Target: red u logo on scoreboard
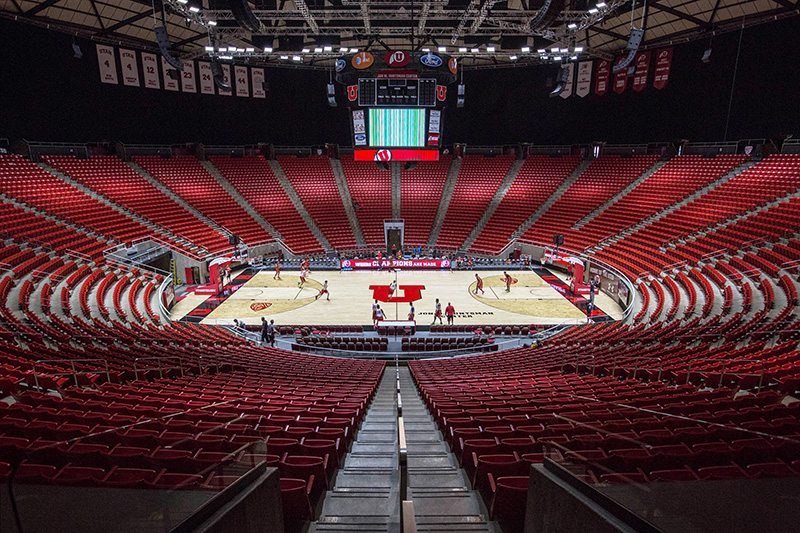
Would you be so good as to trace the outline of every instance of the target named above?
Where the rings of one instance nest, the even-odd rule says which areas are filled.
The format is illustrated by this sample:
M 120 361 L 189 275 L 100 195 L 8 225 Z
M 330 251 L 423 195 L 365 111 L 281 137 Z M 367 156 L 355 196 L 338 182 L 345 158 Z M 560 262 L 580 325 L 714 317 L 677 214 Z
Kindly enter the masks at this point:
M 350 85 L 352 86 L 347 86 L 347 93 L 349 101 L 354 101 L 357 99 L 358 87 L 357 85 Z
M 445 101 L 447 88 L 446 86 L 438 85 L 436 86 L 437 94 L 437 100 L 441 101 Z

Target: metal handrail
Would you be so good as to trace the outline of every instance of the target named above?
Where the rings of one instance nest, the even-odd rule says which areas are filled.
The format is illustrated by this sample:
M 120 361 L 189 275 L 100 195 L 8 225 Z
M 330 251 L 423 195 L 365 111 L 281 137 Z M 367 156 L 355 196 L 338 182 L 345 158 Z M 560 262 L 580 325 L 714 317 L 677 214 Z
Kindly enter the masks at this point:
M 513 344 L 518 344 L 519 339 L 495 343 L 487 344 L 459 349 L 440 350 L 431 352 L 423 351 L 389 352 L 391 351 L 355 351 L 307 345 L 293 341 L 292 345 L 308 349 L 318 355 L 326 355 L 332 357 L 361 358 L 360 355 L 365 354 L 365 358 L 378 359 L 397 359 L 452 357 L 468 355 L 475 352 L 480 353 L 485 353 L 503 350 L 502 346 L 507 346 Z
M 766 366 L 762 360 L 754 359 L 725 359 L 703 358 L 697 358 L 689 361 L 687 372 L 686 384 L 689 384 L 692 372 L 692 364 L 696 362 L 709 362 L 722 363 L 722 369 L 720 373 L 720 379 L 718 387 L 722 386 L 728 363 L 740 363 L 744 362 L 755 363 L 760 363 L 761 367 L 761 372 L 758 387 L 758 392 L 760 392 L 762 388 L 764 379 L 766 372 Z M 757 374 L 743 372 L 726 372 L 731 375 L 759 375 Z M 716 372 L 716 370 L 707 370 L 707 372 Z M 700 370 L 696 370 L 696 372 L 701 372 Z
M 111 382 L 109 367 L 106 359 L 52 359 L 48 360 L 37 360 L 32 363 L 32 369 L 34 376 L 34 382 L 37 389 L 42 390 L 39 384 L 38 377 L 39 374 L 50 376 L 67 375 L 73 375 L 76 387 L 80 386 L 77 378 L 78 374 L 93 374 L 98 373 L 97 370 L 92 370 L 78 371 L 75 367 L 75 362 L 93 362 L 91 363 L 103 362 L 105 367 L 105 371 L 107 382 Z M 38 364 L 44 364 L 47 363 L 69 363 L 73 372 L 47 373 L 41 372 L 37 373 L 36 366 Z
M 577 373 L 581 358 L 590 358 L 592 361 L 591 369 L 592 367 L 592 375 L 596 375 L 596 367 L 597 365 L 596 356 L 592 354 L 578 354 L 574 354 L 575 368 L 575 372 Z M 561 360 L 561 367 L 560 371 L 564 372 L 567 363 L 566 359 L 567 355 L 566 353 L 562 353 Z
M 159 371 L 159 377 L 164 378 L 163 371 L 166 370 L 180 369 L 181 377 L 185 376 L 181 356 L 155 356 L 151 357 L 141 357 L 134 359 L 133 368 L 136 381 L 139 379 L 138 372 L 139 374 L 139 361 L 153 360 L 158 361 L 158 367 L 154 368 Z M 165 367 L 160 363 L 166 360 L 178 360 L 178 366 Z M 146 368 L 145 370 L 155 370 L 152 368 Z
M 637 356 L 633 357 L 619 356 L 615 356 L 613 360 L 612 375 L 615 377 L 617 365 L 617 359 L 621 358 L 628 359 L 632 359 L 637 362 L 633 365 L 634 372 L 633 379 L 636 379 L 639 368 L 638 360 L 655 360 L 659 362 L 659 366 L 657 367 L 659 371 L 657 379 L 660 381 L 663 373 L 663 360 L 661 357 L 649 356 Z M 641 367 L 642 370 L 651 370 L 656 368 Z M 632 367 L 620 366 L 619 369 L 629 369 Z

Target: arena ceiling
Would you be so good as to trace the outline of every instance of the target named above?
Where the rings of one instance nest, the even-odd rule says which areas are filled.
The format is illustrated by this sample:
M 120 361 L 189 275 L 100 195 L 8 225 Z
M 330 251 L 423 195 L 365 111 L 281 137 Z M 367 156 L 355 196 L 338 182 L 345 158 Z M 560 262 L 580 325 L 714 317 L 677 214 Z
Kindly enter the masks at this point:
M 716 34 L 799 15 L 800 0 L 635 0 L 502 0 L 252 0 L 248 5 L 258 20 L 258 32 L 242 28 L 231 13 L 232 0 L 121 0 L 0 0 L 0 16 L 99 42 L 158 51 L 152 27 L 164 17 L 170 38 L 172 56 L 197 59 L 206 55 L 209 44 L 236 48 L 232 54 L 238 61 L 299 67 L 329 68 L 344 48 L 383 53 L 392 49 L 445 51 L 460 58 L 464 68 L 488 68 L 553 61 L 553 50 L 570 56 L 610 58 L 624 52 L 632 27 L 646 30 L 640 49 L 650 49 L 700 39 L 709 39 Z M 537 50 L 548 50 L 545 59 Z M 551 16 L 540 20 L 546 10 Z

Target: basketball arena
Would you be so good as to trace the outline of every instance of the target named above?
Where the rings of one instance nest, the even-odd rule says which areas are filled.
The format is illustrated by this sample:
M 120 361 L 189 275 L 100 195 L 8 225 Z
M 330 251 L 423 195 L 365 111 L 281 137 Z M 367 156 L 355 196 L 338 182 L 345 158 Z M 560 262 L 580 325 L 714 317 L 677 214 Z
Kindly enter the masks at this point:
M 794 532 L 800 522 L 800 91 L 800 6 L 796 0 L 603 0 L 382 0 L 377 2 L 334 0 L 0 0 L 2 78 L 0 104 L 0 532 L 162 533 L 484 532 L 489 533 Z

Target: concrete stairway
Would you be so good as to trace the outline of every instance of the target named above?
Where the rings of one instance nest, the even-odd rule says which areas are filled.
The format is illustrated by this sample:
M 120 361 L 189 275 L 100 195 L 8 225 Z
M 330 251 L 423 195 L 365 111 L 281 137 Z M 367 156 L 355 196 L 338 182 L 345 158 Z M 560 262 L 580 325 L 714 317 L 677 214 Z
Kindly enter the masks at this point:
M 48 164 L 41 162 L 36 165 L 57 177 L 71 186 L 124 215 L 135 220 L 144 226 L 152 230 L 157 237 L 165 241 L 179 242 L 186 248 L 200 255 L 204 255 L 207 251 L 197 245 L 188 241 L 181 236 L 175 234 L 135 212 L 128 209 L 116 203 L 95 191 L 89 188 Z M 89 234 L 95 236 L 100 236 L 95 233 L 84 229 Z M 71 225 L 73 228 L 78 226 Z
M 573 231 L 579 229 L 624 197 L 632 191 L 665 165 L 667 161 L 658 161 L 635 180 L 625 187 L 604 203 L 595 209 L 572 226 Z
M 648 217 L 637 223 L 630 226 L 619 233 L 602 241 L 596 245 L 587 249 L 586 252 L 591 253 L 599 251 L 612 244 L 636 232 L 684 206 L 715 188 L 721 185 L 755 165 L 755 162 L 748 161 L 705 186 L 697 190 L 680 201 L 675 203 Z
M 365 246 L 366 244 L 360 224 L 354 208 L 352 199 L 347 182 L 340 160 L 336 159 L 330 159 L 331 166 L 333 171 L 343 204 L 346 213 L 357 244 L 359 246 Z
M 518 160 L 513 163 L 506 176 L 491 200 L 478 222 L 460 248 L 467 251 L 472 245 L 486 225 L 498 207 L 516 178 L 526 160 Z
M 277 240 L 282 240 L 282 237 L 278 230 L 273 227 L 230 183 L 214 165 L 211 161 L 202 161 L 201 164 L 206 170 L 220 185 L 247 213 L 251 215 L 256 222 Z
M 498 523 L 488 520 L 488 513 L 479 494 L 471 489 L 471 484 L 444 440 L 420 396 L 407 367 L 400 367 L 399 372 L 399 384 L 407 447 L 407 499 L 413 501 L 416 527 L 416 531 L 447 531 L 501 533 Z
M 589 166 L 593 160 L 587 159 L 580 162 L 578 166 L 573 171 L 559 186 L 550 196 L 547 200 L 538 207 L 519 228 L 512 233 L 511 239 L 517 239 L 529 229 L 575 182 Z
M 132 162 L 125 163 L 133 170 L 175 202 L 183 207 L 207 225 L 219 233 L 227 239 L 232 233 L 212 219 L 201 212 L 167 187 L 157 179 L 151 175 L 143 168 L 137 164 Z
M 445 183 L 437 212 L 432 225 L 432 229 L 427 243 L 428 247 L 434 247 L 436 243 L 448 209 L 463 160 L 454 158 L 451 163 Z
M 292 203 L 307 225 L 327 253 L 334 249 L 333 248 L 307 210 L 288 179 L 288 178 L 276 160 L 268 160 L 268 164 Z
M 402 162 L 395 161 L 391 163 L 392 193 L 392 218 L 397 220 L 401 218 L 401 174 Z
M 366 413 L 364 421 L 358 431 L 350 452 L 346 455 L 343 467 L 338 471 L 333 489 L 326 493 L 319 519 L 311 524 L 308 532 L 354 532 L 359 531 L 400 533 L 400 476 L 398 446 L 398 427 L 396 377 L 395 369 L 387 367 L 375 396 Z

